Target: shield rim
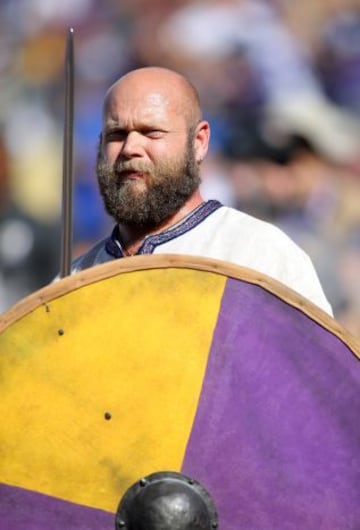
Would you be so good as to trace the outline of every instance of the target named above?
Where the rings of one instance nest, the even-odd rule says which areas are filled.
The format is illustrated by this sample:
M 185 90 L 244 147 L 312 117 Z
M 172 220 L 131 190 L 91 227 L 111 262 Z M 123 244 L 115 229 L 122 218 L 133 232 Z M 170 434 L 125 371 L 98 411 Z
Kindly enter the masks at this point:
M 289 287 L 261 272 L 225 261 L 197 256 L 172 254 L 161 254 L 157 255 L 142 255 L 129 257 L 104 263 L 78 272 L 72 275 L 58 280 L 38 290 L 19 301 L 0 316 L 0 334 L 13 324 L 42 305 L 73 291 L 94 283 L 110 278 L 119 274 L 146 270 L 176 268 L 189 269 L 219 274 L 230 278 L 237 279 L 259 286 L 302 312 L 339 338 L 342 342 L 346 344 L 358 359 L 360 359 L 360 341 L 331 316 L 307 299 Z

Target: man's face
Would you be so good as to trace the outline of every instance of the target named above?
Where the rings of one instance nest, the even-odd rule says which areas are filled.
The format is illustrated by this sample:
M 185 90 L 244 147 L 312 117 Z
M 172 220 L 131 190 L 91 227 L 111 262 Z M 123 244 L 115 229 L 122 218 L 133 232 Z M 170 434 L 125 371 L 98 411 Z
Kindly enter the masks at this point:
M 199 168 L 195 160 L 192 142 L 192 136 L 190 132 L 187 144 L 182 153 L 167 159 L 154 162 L 135 158 L 129 160 L 120 158 L 112 165 L 107 162 L 99 148 L 97 164 L 97 174 L 99 186 L 106 210 L 117 222 L 130 225 L 155 226 L 168 218 L 180 208 L 200 185 Z
M 119 223 L 147 226 L 155 226 L 168 218 L 180 208 L 198 187 L 200 182 L 198 164 L 195 159 L 194 145 L 194 132 L 190 130 L 183 115 L 168 96 L 154 92 L 144 94 L 141 89 L 132 91 L 121 89 L 109 99 L 106 108 L 103 133 L 98 155 L 97 172 L 99 186 L 107 212 Z

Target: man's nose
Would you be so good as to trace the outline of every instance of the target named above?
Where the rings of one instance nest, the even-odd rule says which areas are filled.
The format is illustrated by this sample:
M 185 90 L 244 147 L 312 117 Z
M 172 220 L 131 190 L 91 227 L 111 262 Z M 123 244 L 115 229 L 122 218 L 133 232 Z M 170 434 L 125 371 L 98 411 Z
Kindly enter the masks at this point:
M 142 136 L 139 132 L 135 131 L 130 131 L 127 135 L 123 142 L 120 154 L 122 156 L 129 158 L 142 156 L 144 151 L 143 140 Z

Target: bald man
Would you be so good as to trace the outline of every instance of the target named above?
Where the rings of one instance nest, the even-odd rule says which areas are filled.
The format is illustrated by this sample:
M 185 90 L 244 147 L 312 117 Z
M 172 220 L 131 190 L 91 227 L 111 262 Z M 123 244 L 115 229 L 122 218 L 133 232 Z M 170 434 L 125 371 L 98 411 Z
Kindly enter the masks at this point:
M 211 126 L 202 117 L 198 94 L 190 82 L 178 73 L 164 68 L 148 67 L 130 71 L 109 88 L 104 101 L 103 126 L 98 150 L 97 173 L 99 187 L 106 210 L 116 223 L 111 236 L 99 242 L 73 263 L 73 272 L 111 260 L 137 254 L 166 253 L 194 255 L 220 259 L 253 269 L 275 278 L 304 296 L 330 314 L 332 310 L 324 294 L 310 258 L 278 228 L 239 211 L 224 206 L 216 200 L 204 201 L 199 190 L 201 164 L 208 150 Z

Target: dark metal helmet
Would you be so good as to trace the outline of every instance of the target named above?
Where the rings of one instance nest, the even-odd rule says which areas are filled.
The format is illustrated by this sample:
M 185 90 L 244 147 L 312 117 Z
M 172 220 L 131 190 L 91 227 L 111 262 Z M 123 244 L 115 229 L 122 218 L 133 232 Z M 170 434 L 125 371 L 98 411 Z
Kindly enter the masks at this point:
M 117 510 L 115 530 L 212 530 L 218 528 L 218 520 L 215 506 L 209 494 L 199 482 L 178 472 L 159 472 L 147 476 L 137 482 L 128 489 L 121 500 Z

